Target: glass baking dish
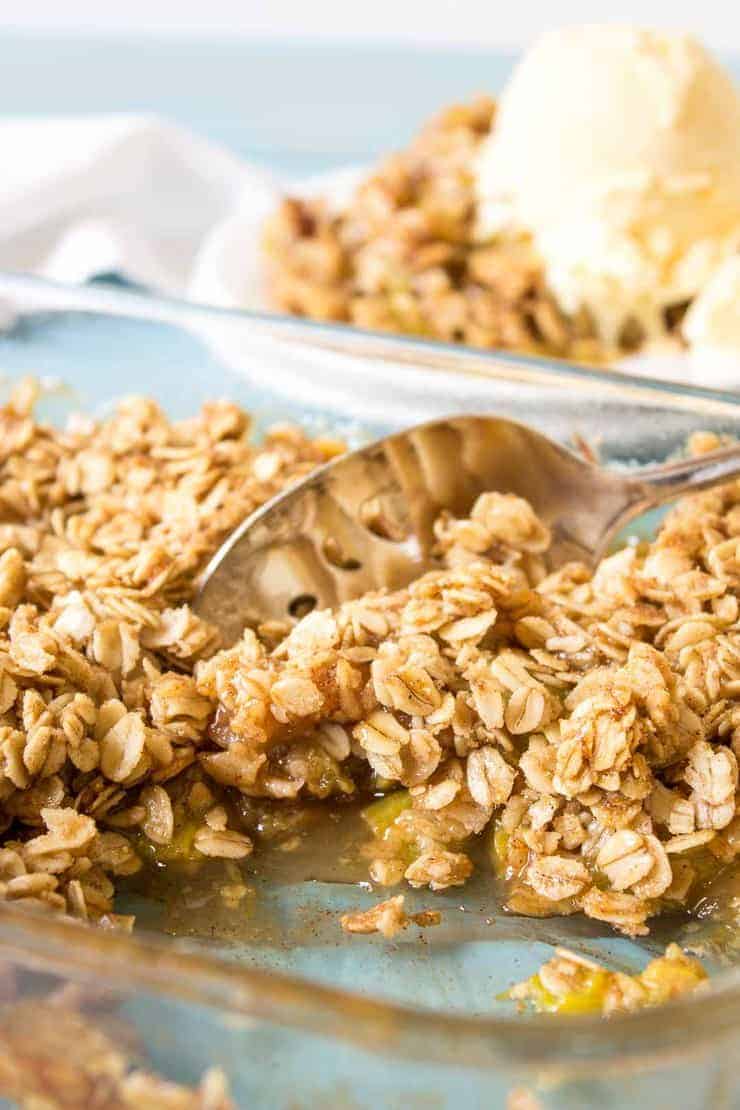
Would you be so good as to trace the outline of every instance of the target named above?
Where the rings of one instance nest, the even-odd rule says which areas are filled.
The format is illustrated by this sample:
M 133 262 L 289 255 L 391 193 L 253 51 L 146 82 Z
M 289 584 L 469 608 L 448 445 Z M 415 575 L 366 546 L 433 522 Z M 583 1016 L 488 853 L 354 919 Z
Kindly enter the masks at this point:
M 0 1091 L 13 1105 L 114 1106 L 110 1076 L 134 1068 L 129 1105 L 218 1107 L 218 1081 L 211 1075 L 190 1102 L 156 1100 L 140 1074 L 194 1087 L 211 1067 L 224 1071 L 238 1107 L 502 1107 L 516 1086 L 530 1089 L 543 1107 L 628 1107 L 638 1102 L 715 1108 L 740 1105 L 740 1084 L 732 1059 L 740 1043 L 740 975 L 729 948 L 711 962 L 711 988 L 663 1008 L 610 1019 L 523 1016 L 497 996 L 513 981 L 531 974 L 559 943 L 633 971 L 664 945 L 669 934 L 661 927 L 641 943 L 618 938 L 594 921 L 522 919 L 495 911 L 482 878 L 467 888 L 432 897 L 445 922 L 424 939 L 411 929 L 393 943 L 341 935 L 338 912 L 367 907 L 380 898 L 369 889 L 310 877 L 273 883 L 259 878 L 259 852 L 243 865 L 272 925 L 258 937 L 242 938 L 234 921 L 203 930 L 150 898 L 123 894 L 121 910 L 136 913 L 139 924 L 132 937 L 31 913 L 0 901 Z M 8 383 L 31 372 L 44 378 L 43 416 L 56 421 L 75 409 L 101 414 L 122 394 L 153 395 L 174 418 L 188 415 L 204 400 L 225 395 L 254 411 L 257 429 L 288 418 L 359 440 L 424 417 L 488 410 L 524 420 L 566 443 L 588 445 L 611 465 L 659 462 L 681 449 L 689 432 L 700 429 L 740 435 L 740 400 L 732 395 L 530 359 L 525 360 L 287 321 L 277 332 L 272 318 L 204 309 L 104 287 L 71 289 L 0 275 L 0 365 Z M 678 940 L 701 944 L 702 922 L 681 925 Z M 408 897 L 414 910 L 430 903 L 428 895 Z

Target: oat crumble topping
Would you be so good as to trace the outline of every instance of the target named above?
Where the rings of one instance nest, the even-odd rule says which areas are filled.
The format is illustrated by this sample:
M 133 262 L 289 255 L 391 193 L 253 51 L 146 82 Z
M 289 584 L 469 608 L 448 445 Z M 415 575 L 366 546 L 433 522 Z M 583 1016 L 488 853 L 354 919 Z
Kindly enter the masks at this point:
M 62 433 L 33 421 L 33 385 L 23 384 L 0 415 L 0 794 L 4 835 L 0 856 L 0 896 L 127 928 L 114 911 L 115 883 L 152 857 L 161 862 L 216 857 L 234 865 L 252 852 L 253 840 L 233 816 L 230 794 L 273 807 L 325 799 L 368 801 L 366 854 L 373 883 L 444 889 L 464 883 L 473 870 L 470 842 L 485 837 L 512 911 L 533 915 L 584 913 L 629 935 L 645 934 L 649 918 L 665 909 L 690 904 L 702 882 L 736 857 L 740 820 L 737 816 L 740 670 L 740 482 L 684 501 L 671 512 L 653 544 L 621 550 L 592 571 L 573 563 L 548 576 L 542 564 L 550 533 L 522 498 L 493 492 L 480 496 L 466 521 L 443 515 L 435 525 L 440 566 L 399 592 L 370 594 L 335 611 L 313 612 L 289 629 L 248 630 L 234 647 L 219 651 L 218 634 L 188 607 L 196 574 L 221 540 L 250 510 L 338 450 L 334 442 L 311 441 L 296 428 L 275 428 L 258 448 L 249 441 L 249 418 L 231 403 L 211 403 L 191 420 L 171 424 L 151 400 L 129 400 L 104 422 L 78 422 Z M 393 897 L 369 913 L 378 926 L 404 919 L 403 903 Z M 223 887 L 225 902 L 237 906 L 247 891 L 236 869 Z M 717 441 L 703 435 L 692 448 L 710 450 Z
M 0 813 L 4 835 L 0 855 L 0 896 L 128 928 L 133 922 L 112 912 L 116 880 L 141 868 L 141 844 L 172 857 L 194 851 L 198 857 L 244 858 L 253 848 L 248 835 L 232 828 L 199 770 L 198 755 L 208 742 L 213 703 L 199 691 L 191 673 L 196 662 L 218 648 L 218 632 L 194 615 L 188 604 L 196 575 L 227 534 L 250 511 L 330 457 L 339 447 L 330 441 L 310 440 L 295 427 L 275 427 L 258 447 L 250 441 L 250 417 L 230 402 L 209 402 L 194 419 L 171 424 L 153 401 L 137 398 L 122 402 L 112 416 L 100 422 L 77 419 L 63 432 L 34 421 L 35 384 L 23 382 L 0 414 Z
M 236 646 L 195 664 L 196 692 L 217 707 L 211 734 L 217 748 L 200 756 L 205 773 L 252 796 L 274 798 L 387 795 L 367 807 L 369 875 L 377 885 L 407 884 L 436 891 L 464 883 L 474 869 L 468 848 L 474 837 L 487 836 L 496 871 L 507 880 L 507 907 L 528 916 L 583 913 L 631 936 L 646 934 L 650 916 L 692 903 L 705 880 L 736 857 L 738 841 L 737 805 L 740 644 L 738 620 L 740 483 L 682 501 L 668 516 L 653 544 L 627 548 L 603 560 L 595 572 L 575 563 L 546 575 L 542 558 L 551 537 L 527 503 L 514 495 L 483 493 L 466 521 L 443 515 L 435 526 L 441 565 L 397 593 L 382 592 L 303 618 L 276 647 L 265 646 L 250 629 Z M 695 439 L 694 449 L 717 445 L 707 436 Z

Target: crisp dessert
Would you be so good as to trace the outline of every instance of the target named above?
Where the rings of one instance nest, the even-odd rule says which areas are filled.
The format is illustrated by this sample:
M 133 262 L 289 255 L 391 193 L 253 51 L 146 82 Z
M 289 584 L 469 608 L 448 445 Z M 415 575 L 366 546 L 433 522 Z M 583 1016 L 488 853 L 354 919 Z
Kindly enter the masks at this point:
M 63 432 L 35 422 L 32 411 L 37 389 L 26 381 L 0 412 L 0 549 L 0 803 L 4 833 L 0 859 L 0 896 L 124 927 L 133 923 L 112 913 L 116 880 L 140 870 L 149 853 L 242 859 L 253 849 L 250 837 L 232 827 L 200 770 L 200 750 L 215 747 L 208 739 L 216 704 L 200 692 L 192 672 L 198 660 L 212 656 L 218 645 L 216 630 L 199 620 L 188 607 L 196 574 L 234 526 L 256 507 L 331 456 L 338 444 L 310 440 L 295 427 L 275 427 L 257 448 L 251 444 L 249 416 L 225 401 L 208 404 L 194 419 L 172 425 L 153 401 L 132 398 L 101 423 L 77 418 Z
M 547 286 L 541 262 L 530 242 L 477 241 L 474 162 L 493 125 L 497 108 L 492 100 L 484 96 L 469 104 L 452 107 L 433 120 L 406 150 L 388 159 L 358 187 L 349 206 L 337 212 L 328 199 L 287 198 L 265 227 L 264 252 L 268 300 L 279 310 L 320 320 L 348 322 L 360 327 L 486 347 L 497 347 L 588 360 L 607 357 L 587 313 L 565 316 Z
M 665 907 L 687 904 L 709 869 L 733 860 L 736 851 L 738 603 L 738 484 L 681 502 L 645 551 L 629 546 L 591 571 L 574 564 L 546 576 L 541 566 L 550 535 L 525 500 L 492 492 L 479 497 L 468 520 L 438 519 L 439 567 L 400 592 L 374 594 L 281 628 L 247 629 L 235 647 L 219 652 L 217 633 L 188 609 L 194 575 L 244 513 L 338 449 L 287 428 L 274 430 L 258 449 L 249 444 L 249 419 L 232 404 L 214 403 L 191 421 L 170 425 L 152 401 L 130 400 L 102 424 L 79 422 L 61 433 L 32 421 L 33 390 L 22 387 L 4 411 L 0 495 L 11 523 L 3 525 L 0 581 L 3 621 L 3 893 L 94 918 L 112 913 L 113 878 L 138 868 L 150 842 L 163 851 L 239 859 L 252 852 L 250 836 L 230 823 L 229 791 L 268 802 L 376 798 L 365 810 L 371 878 L 380 885 L 411 884 L 436 890 L 463 883 L 473 869 L 466 845 L 474 837 L 489 836 L 497 870 L 509 877 L 509 907 L 528 914 L 585 912 L 631 935 L 646 932 L 648 919 Z M 693 447 L 713 447 L 714 437 L 702 436 Z
M 500 347 L 583 360 L 606 360 L 656 341 L 683 342 L 680 325 L 684 312 L 723 263 L 740 249 L 740 97 L 729 76 L 698 42 L 691 38 L 611 25 L 569 28 L 544 35 L 518 65 L 497 106 L 487 98 L 444 112 L 403 152 L 388 159 L 359 185 L 349 203 L 339 208 L 330 199 L 287 199 L 266 228 L 265 249 L 268 296 L 279 309 L 321 319 L 487 347 Z
M 466 883 L 477 859 L 512 912 L 527 915 L 586 914 L 630 936 L 646 933 L 655 914 L 690 908 L 738 851 L 739 610 L 740 482 L 683 501 L 670 513 L 653 544 L 625 547 L 592 571 L 574 563 L 546 575 L 542 561 L 551 536 L 525 500 L 491 490 L 477 499 L 468 520 L 441 516 L 436 525 L 438 567 L 399 592 L 380 592 L 289 623 L 246 629 L 236 646 L 219 651 L 218 633 L 188 607 L 198 570 L 245 514 L 342 448 L 332 440 L 311 440 L 297 428 L 277 427 L 254 447 L 247 414 L 228 402 L 210 403 L 191 420 L 171 424 L 152 401 L 132 398 L 101 422 L 77 418 L 62 432 L 33 420 L 35 388 L 27 381 L 1 411 L 0 666 L 3 843 L 0 852 L 0 896 L 115 927 L 134 924 L 114 912 L 117 882 L 148 866 L 226 860 L 235 870 L 222 898 L 236 907 L 245 891 L 237 869 L 269 826 L 287 831 L 286 852 L 302 837 L 301 810 L 358 806 L 366 833 L 358 850 L 376 887 L 426 887 L 432 892 Z M 438 909 L 408 915 L 398 892 L 367 912 L 345 915 L 347 932 L 392 934 L 409 925 L 437 925 Z M 715 436 L 696 435 L 692 450 L 716 448 Z
M 594 573 L 574 563 L 546 576 L 542 559 L 551 537 L 525 500 L 493 492 L 480 496 L 466 521 L 442 516 L 436 526 L 440 566 L 400 592 L 376 594 L 304 617 L 275 647 L 248 629 L 237 645 L 195 665 L 196 688 L 214 712 L 208 734 L 217 751 L 201 751 L 200 763 L 207 776 L 247 794 L 279 798 L 384 795 L 364 811 L 373 838 L 365 847 L 371 879 L 382 887 L 404 883 L 437 890 L 465 883 L 473 868 L 467 845 L 488 836 L 495 869 L 508 881 L 508 907 L 526 915 L 585 913 L 629 935 L 645 934 L 651 915 L 690 904 L 706 877 L 733 860 L 737 850 L 735 726 L 738 650 L 737 485 L 681 502 L 645 551 L 630 546 L 603 561 Z M 695 438 L 694 448 L 716 445 L 708 436 Z

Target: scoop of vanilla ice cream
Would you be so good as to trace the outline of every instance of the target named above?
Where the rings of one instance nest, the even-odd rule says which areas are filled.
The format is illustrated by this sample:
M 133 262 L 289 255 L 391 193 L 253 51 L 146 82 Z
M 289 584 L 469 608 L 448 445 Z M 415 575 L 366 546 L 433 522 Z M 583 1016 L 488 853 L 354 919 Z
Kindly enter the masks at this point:
M 715 354 L 730 357 L 740 366 L 740 253 L 727 259 L 716 272 L 693 303 L 686 316 L 682 326 L 684 336 L 694 352 Z
M 483 239 L 518 230 L 530 234 L 542 258 L 550 287 L 567 313 L 588 306 L 604 341 L 614 341 L 628 319 L 639 323 L 648 338 L 664 331 L 664 308 L 692 298 L 740 240 L 740 97 L 730 78 L 694 38 L 618 26 L 594 26 L 557 30 L 542 37 L 522 60 L 501 97 L 494 130 L 482 147 L 477 168 L 478 236 Z

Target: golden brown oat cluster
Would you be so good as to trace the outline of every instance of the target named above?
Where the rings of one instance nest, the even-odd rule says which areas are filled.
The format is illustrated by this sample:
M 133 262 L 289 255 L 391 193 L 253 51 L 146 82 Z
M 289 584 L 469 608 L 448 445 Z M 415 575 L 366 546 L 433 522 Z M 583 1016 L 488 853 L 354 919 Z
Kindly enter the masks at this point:
M 441 911 L 425 910 L 409 915 L 405 909 L 405 895 L 396 895 L 379 903 L 365 911 L 359 911 L 343 915 L 340 920 L 341 927 L 346 932 L 352 934 L 366 934 L 381 933 L 386 939 L 390 939 L 413 923 L 422 928 L 438 925 L 441 921 Z
M 380 593 L 305 617 L 275 649 L 266 648 L 250 630 L 235 647 L 195 664 L 197 694 L 219 705 L 212 735 L 221 751 L 200 755 L 206 773 L 251 795 L 278 798 L 352 796 L 370 788 L 391 794 L 366 812 L 375 837 L 369 848 L 371 878 L 381 886 L 406 882 L 436 890 L 464 883 L 473 869 L 466 842 L 485 831 L 500 874 L 507 876 L 509 908 L 529 915 L 584 913 L 632 936 L 647 932 L 646 920 L 664 909 L 688 904 L 705 878 L 736 857 L 740 820 L 736 815 L 740 734 L 740 482 L 726 488 L 684 500 L 670 513 L 653 544 L 626 548 L 591 570 L 575 563 L 546 575 L 542 558 L 551 537 L 526 502 L 512 495 L 483 494 L 466 521 L 443 516 L 437 523 L 438 552 L 442 565 L 397 593 Z M 716 446 L 706 435 L 694 447 Z
M 226 813 L 192 771 L 205 744 L 214 705 L 198 689 L 190 673 L 195 662 L 218 648 L 217 632 L 195 616 L 188 605 L 195 575 L 226 535 L 247 513 L 328 458 L 336 445 L 309 441 L 297 428 L 274 428 L 258 448 L 251 443 L 249 416 L 232 404 L 214 401 L 191 420 L 171 424 L 152 400 L 134 399 L 122 403 L 111 417 L 99 423 L 77 419 L 62 433 L 33 420 L 34 385 L 24 382 L 0 414 L 0 818 L 4 835 L 0 855 L 0 896 L 120 924 L 112 912 L 115 879 L 141 867 L 131 834 L 159 847 L 172 844 L 177 817 L 195 823 L 195 850 L 201 855 L 240 859 L 252 849 L 248 836 L 227 828 Z
M 468 105 L 453 107 L 431 122 L 406 150 L 389 158 L 357 188 L 347 208 L 336 212 L 326 200 L 287 198 L 268 223 L 264 243 L 268 295 L 281 310 L 318 319 L 350 322 L 360 327 L 415 335 L 485 347 L 499 347 L 593 361 L 611 356 L 598 342 L 587 314 L 567 318 L 546 287 L 540 261 L 526 241 L 481 243 L 475 237 L 474 163 L 478 148 L 495 123 L 495 104 L 483 96 Z

